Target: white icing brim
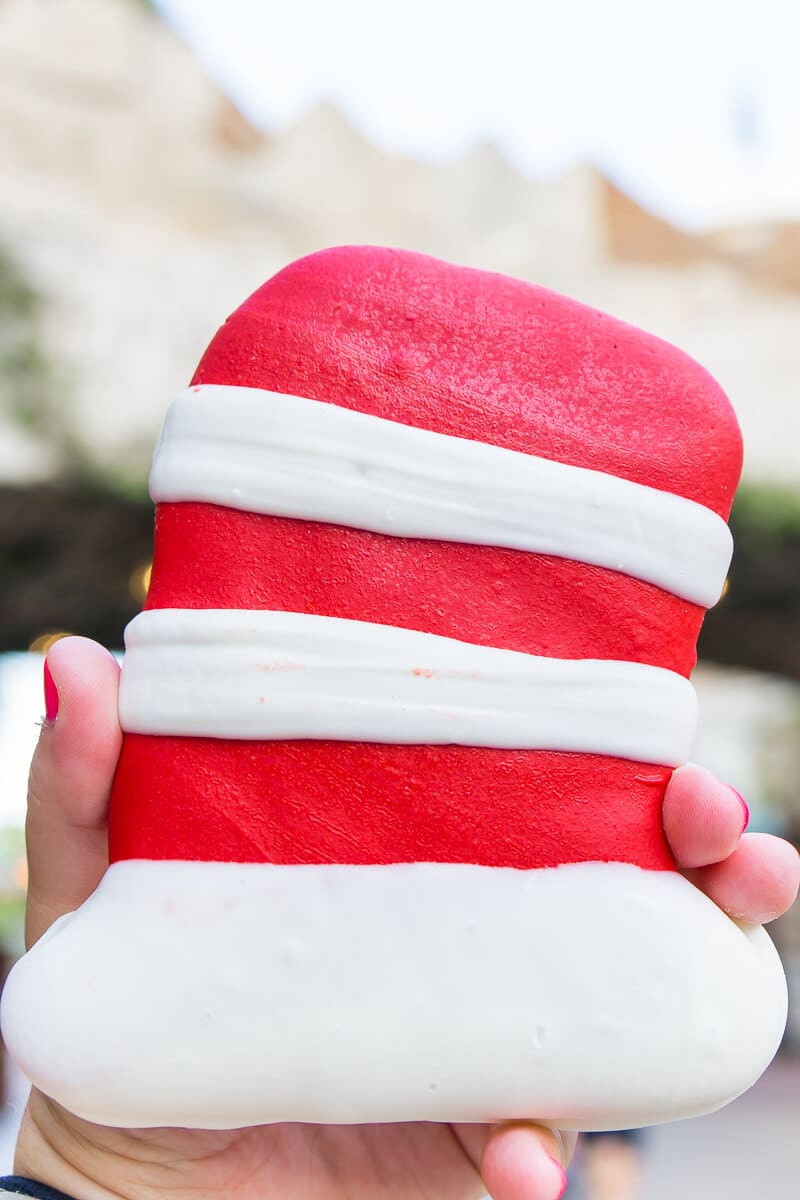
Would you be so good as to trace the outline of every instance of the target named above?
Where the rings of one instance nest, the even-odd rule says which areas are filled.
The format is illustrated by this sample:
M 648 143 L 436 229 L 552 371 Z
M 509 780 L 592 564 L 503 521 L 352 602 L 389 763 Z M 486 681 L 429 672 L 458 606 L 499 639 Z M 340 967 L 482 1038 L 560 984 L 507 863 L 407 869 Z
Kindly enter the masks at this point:
M 673 1119 L 713 1110 L 749 1087 L 768 1064 L 780 1041 L 786 1014 L 786 986 L 775 950 L 763 929 L 736 925 L 680 876 L 616 864 L 584 864 L 537 871 L 429 864 L 366 867 L 215 864 L 126 861 L 112 866 L 95 893 L 78 912 L 62 918 L 14 969 L 3 993 L 2 1033 L 14 1058 L 37 1086 L 84 1118 L 120 1126 L 235 1127 L 286 1120 L 303 1122 L 478 1121 L 530 1116 L 567 1128 L 613 1128 Z
M 687 498 L 591 469 L 565 464 L 478 441 L 417 428 L 322 401 L 258 389 L 216 385 L 195 385 L 179 395 L 168 411 L 150 477 L 151 496 L 158 502 L 203 501 L 257 513 L 335 523 L 395 536 L 445 540 L 549 554 L 606 567 L 652 583 L 705 608 L 718 601 L 731 558 L 732 540 L 728 526 L 715 512 Z
M 251 739 L 324 739 L 413 744 L 456 744 L 500 748 L 541 749 L 603 754 L 675 767 L 689 758 L 696 727 L 696 694 L 688 680 L 669 670 L 634 662 L 540 657 L 396 627 L 311 614 L 272 611 L 159 609 L 140 613 L 128 626 L 119 700 L 121 727 L 131 733 Z

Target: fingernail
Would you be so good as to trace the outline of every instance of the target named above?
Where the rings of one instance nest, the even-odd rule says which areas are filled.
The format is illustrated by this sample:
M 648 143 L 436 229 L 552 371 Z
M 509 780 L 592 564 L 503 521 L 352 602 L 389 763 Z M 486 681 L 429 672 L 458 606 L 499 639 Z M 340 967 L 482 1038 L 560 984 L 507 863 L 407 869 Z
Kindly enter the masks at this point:
M 729 785 L 728 786 L 729 788 L 737 798 L 741 805 L 743 813 L 743 819 L 742 834 L 749 824 L 750 816 L 749 807 L 741 794 L 736 789 Z
M 44 667 L 44 688 L 45 710 L 45 720 L 49 723 L 54 722 L 57 716 L 59 704 L 59 699 L 58 692 L 47 661 L 45 658 Z
M 551 1161 L 559 1173 L 561 1180 L 561 1186 L 554 1200 L 560 1200 L 565 1195 L 568 1184 L 568 1177 L 566 1171 L 560 1162 L 555 1159 L 551 1159 Z

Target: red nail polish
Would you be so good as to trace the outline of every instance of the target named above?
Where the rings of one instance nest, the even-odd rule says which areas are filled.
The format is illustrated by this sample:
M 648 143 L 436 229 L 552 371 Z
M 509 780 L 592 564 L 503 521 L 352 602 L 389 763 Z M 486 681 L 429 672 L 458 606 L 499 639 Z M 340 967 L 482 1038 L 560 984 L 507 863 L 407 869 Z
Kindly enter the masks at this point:
M 742 834 L 749 824 L 750 816 L 749 807 L 741 794 L 734 788 L 728 785 L 730 790 L 732 791 L 739 801 L 742 807 L 743 813 L 743 819 Z
M 51 673 L 46 658 L 44 664 L 44 687 L 45 709 L 45 718 L 47 722 L 54 722 L 58 714 L 59 700 L 58 692 Z
M 562 1178 L 562 1183 L 560 1191 L 557 1194 L 555 1200 L 560 1200 L 566 1193 L 568 1185 L 568 1177 L 566 1172 L 562 1165 L 557 1160 L 553 1159 L 551 1160 L 559 1171 Z

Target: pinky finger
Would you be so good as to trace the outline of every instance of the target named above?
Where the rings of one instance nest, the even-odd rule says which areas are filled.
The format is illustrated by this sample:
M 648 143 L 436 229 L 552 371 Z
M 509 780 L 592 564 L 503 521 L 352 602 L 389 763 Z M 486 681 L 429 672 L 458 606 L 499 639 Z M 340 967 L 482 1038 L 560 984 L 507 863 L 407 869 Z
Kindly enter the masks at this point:
M 782 915 L 795 902 L 800 884 L 800 856 L 791 844 L 779 838 L 767 834 L 751 833 L 744 836 L 736 850 L 725 861 L 684 873 L 721 908 L 734 918 L 751 924 L 765 924 Z

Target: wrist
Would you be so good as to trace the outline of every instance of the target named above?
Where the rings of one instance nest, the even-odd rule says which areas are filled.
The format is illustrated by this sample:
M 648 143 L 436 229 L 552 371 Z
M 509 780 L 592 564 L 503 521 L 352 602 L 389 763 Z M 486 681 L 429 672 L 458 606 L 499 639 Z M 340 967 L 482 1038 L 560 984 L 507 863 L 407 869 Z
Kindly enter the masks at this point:
M 27 1197 L 31 1200 L 76 1200 L 65 1193 L 29 1178 L 15 1175 L 11 1176 L 0 1177 L 0 1196 L 10 1196 Z
M 14 1179 L 33 1181 L 46 1189 L 59 1200 L 59 1194 L 70 1200 L 134 1200 L 123 1176 L 125 1162 L 95 1145 L 92 1133 L 94 1127 L 80 1120 L 34 1089 L 23 1116 L 14 1157 Z M 17 1194 L 37 1197 L 36 1190 Z M 42 1200 L 50 1200 L 45 1190 Z

